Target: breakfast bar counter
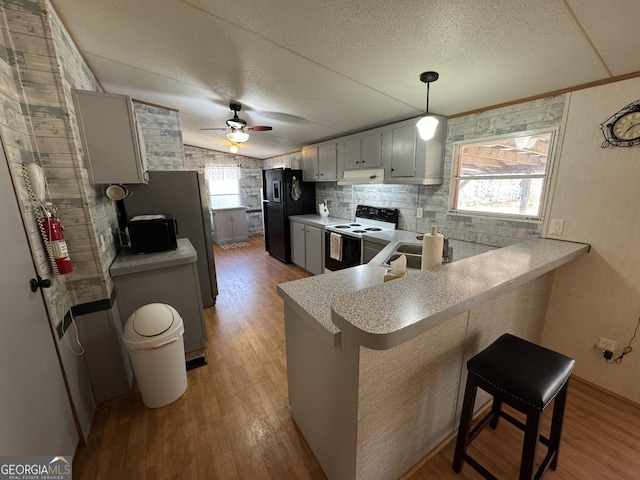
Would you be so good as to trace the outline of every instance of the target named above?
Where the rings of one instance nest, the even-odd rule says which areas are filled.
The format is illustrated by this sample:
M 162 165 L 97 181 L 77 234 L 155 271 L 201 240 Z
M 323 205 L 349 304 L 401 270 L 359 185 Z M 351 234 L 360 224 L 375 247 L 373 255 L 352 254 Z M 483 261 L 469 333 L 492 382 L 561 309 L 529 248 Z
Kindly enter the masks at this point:
M 284 299 L 287 370 L 291 414 L 329 479 L 397 479 L 455 430 L 461 406 L 461 396 L 466 378 L 465 362 L 505 332 L 539 343 L 551 290 L 554 270 L 588 252 L 589 245 L 545 239 L 533 239 L 444 265 L 430 271 L 408 270 L 407 277 L 384 283 L 384 260 L 398 244 L 391 241 L 369 264 L 278 285 L 278 293 Z M 478 395 L 477 408 L 487 399 Z

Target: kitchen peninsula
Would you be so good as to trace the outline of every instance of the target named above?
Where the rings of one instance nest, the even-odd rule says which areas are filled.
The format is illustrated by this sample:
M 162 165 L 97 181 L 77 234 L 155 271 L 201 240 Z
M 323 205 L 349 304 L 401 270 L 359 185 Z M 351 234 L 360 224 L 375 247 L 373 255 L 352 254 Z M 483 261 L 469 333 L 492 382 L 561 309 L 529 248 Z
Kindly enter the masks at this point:
M 410 270 L 405 278 L 384 283 L 382 261 L 396 248 L 392 242 L 368 264 L 279 285 L 278 292 L 284 300 L 287 367 L 291 414 L 323 468 L 329 479 L 397 479 L 456 429 L 466 373 L 463 367 L 466 360 L 487 346 L 502 333 L 507 332 L 535 342 L 540 341 L 555 269 L 587 252 L 589 245 L 543 239 L 533 239 L 451 263 L 429 271 Z M 477 407 L 488 398 L 479 395 Z

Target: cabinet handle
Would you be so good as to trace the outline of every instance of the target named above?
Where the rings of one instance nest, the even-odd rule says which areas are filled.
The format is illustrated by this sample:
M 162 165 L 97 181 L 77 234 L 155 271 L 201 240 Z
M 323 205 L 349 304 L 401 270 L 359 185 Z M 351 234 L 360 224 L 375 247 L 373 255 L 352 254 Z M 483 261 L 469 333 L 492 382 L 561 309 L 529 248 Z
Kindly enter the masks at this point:
M 362 162 L 363 164 L 366 163 L 364 159 Z

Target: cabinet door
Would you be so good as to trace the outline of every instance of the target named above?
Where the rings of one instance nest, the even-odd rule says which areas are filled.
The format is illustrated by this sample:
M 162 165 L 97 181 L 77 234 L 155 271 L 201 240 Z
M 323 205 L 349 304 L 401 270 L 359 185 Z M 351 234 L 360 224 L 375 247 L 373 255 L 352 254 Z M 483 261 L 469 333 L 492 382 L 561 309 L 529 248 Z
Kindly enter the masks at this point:
M 318 180 L 323 181 L 333 181 L 337 180 L 337 143 L 331 143 L 318 147 L 318 166 L 319 176 Z
M 214 224 L 215 236 L 214 236 L 216 243 L 220 245 L 233 242 L 234 235 L 233 232 L 233 225 L 231 211 L 221 211 L 219 210 L 214 212 Z
M 318 147 L 306 147 L 302 149 L 302 163 L 303 181 L 311 182 L 318 181 L 319 174 L 318 169 Z
M 305 225 L 298 222 L 290 221 L 291 229 L 291 240 L 292 258 L 292 262 L 301 267 L 306 269 L 305 251 L 306 253 L 305 240 Z
M 391 133 L 392 137 L 391 164 L 391 177 L 414 177 L 416 170 L 416 134 L 417 130 L 414 124 L 394 128 Z
M 386 245 L 376 243 L 369 241 L 365 239 L 363 242 L 363 263 L 367 263 L 375 257 Z
M 360 168 L 361 142 L 360 137 L 356 137 L 345 141 L 343 146 L 344 168 L 346 170 L 352 170 Z
M 322 246 L 322 231 L 320 228 L 309 226 L 305 226 L 305 260 L 306 264 L 305 269 L 315 275 L 323 274 L 323 268 L 322 255 L 323 251 Z
M 378 168 L 381 164 L 381 156 L 382 136 L 381 132 L 377 131 L 376 132 L 362 137 L 361 140 L 361 147 L 360 168 Z
M 231 210 L 231 217 L 233 232 L 233 241 L 237 242 L 248 241 L 248 231 L 246 215 L 246 209 L 237 209 L 235 210 Z
M 146 160 L 143 156 L 141 145 L 143 140 L 140 130 L 137 124 L 131 100 L 129 96 L 78 90 L 74 92 L 74 102 L 85 155 L 90 182 L 94 184 L 124 183 L 129 184 L 147 183 Z

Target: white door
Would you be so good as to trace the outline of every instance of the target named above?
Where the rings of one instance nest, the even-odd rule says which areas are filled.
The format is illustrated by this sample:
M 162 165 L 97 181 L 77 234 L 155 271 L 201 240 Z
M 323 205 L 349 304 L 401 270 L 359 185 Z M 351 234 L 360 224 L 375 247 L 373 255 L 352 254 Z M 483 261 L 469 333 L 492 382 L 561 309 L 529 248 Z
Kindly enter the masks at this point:
M 36 275 L 20 215 L 3 148 L 0 146 L 0 284 L 0 433 L 0 456 L 16 455 L 23 456 L 58 456 L 73 455 L 79 438 L 40 290 L 32 293 L 28 282 Z

